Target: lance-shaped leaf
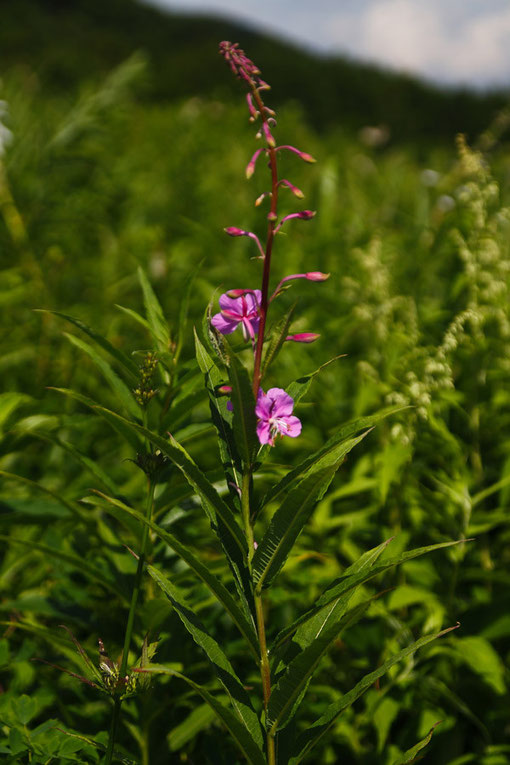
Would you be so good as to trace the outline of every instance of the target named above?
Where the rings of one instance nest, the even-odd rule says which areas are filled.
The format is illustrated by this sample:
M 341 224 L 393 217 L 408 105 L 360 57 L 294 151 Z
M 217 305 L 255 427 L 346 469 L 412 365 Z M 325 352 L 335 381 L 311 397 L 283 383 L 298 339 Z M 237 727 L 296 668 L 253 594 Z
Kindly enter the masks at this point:
M 174 536 L 147 518 L 141 513 L 114 498 L 108 497 L 100 492 L 94 492 L 108 503 L 126 513 L 148 527 L 176 553 L 208 588 L 213 595 L 229 614 L 246 640 L 256 659 L 259 660 L 259 646 L 254 626 L 245 616 L 229 592 L 219 579 L 211 573 L 207 567 L 184 545 L 177 540 Z M 103 504 L 106 510 L 116 515 L 108 506 L 108 504 Z M 160 572 L 158 582 L 167 578 Z
M 308 457 L 295 468 L 285 475 L 280 482 L 268 491 L 263 501 L 263 505 L 275 500 L 285 491 L 298 480 L 315 468 L 317 463 L 330 455 L 334 454 L 343 441 L 346 441 L 361 430 L 370 429 L 382 419 L 402 409 L 404 407 L 393 407 L 382 411 L 372 416 L 360 418 L 348 423 L 344 426 L 336 433 L 318 450 Z
M 338 701 L 329 706 L 323 715 L 297 738 L 293 756 L 289 759 L 288 765 L 298 765 L 308 753 L 318 742 L 344 710 L 348 708 L 370 688 L 373 684 L 396 664 L 414 653 L 422 647 L 457 628 L 458 624 L 437 633 L 425 636 L 414 642 L 388 660 L 376 670 L 366 675 L 347 693 Z
M 181 291 L 182 296 L 181 298 L 179 310 L 177 335 L 174 353 L 174 363 L 178 363 L 183 345 L 185 332 L 187 324 L 191 291 L 195 279 L 204 261 L 201 261 L 187 276 L 183 287 Z
M 261 749 L 261 745 L 256 743 L 254 739 L 248 732 L 244 726 L 230 709 L 226 707 L 206 689 L 178 671 L 163 665 L 152 665 L 142 670 L 135 670 L 138 671 L 149 672 L 153 674 L 165 674 L 179 678 L 185 682 L 210 705 L 218 717 L 224 724 L 250 765 L 265 765 L 266 761 Z
M 233 426 L 237 447 L 242 455 L 245 465 L 251 465 L 259 447 L 256 431 L 257 419 L 255 413 L 255 401 L 250 380 L 247 371 L 231 347 L 226 345 L 230 363 L 228 369 L 229 378 L 232 388 L 231 396 L 233 407 Z
M 299 618 L 291 625 L 280 632 L 275 641 L 276 648 L 286 640 L 300 627 L 314 618 L 347 592 L 356 588 L 391 568 L 433 551 L 463 543 L 471 540 L 457 540 L 423 547 L 408 551 L 369 568 L 354 572 L 350 568 L 338 579 L 329 586 L 318 599 L 313 607 Z
M 261 749 L 263 745 L 263 733 L 258 717 L 252 706 L 246 690 L 233 669 L 232 665 L 215 639 L 209 634 L 196 614 L 192 611 L 183 594 L 171 581 L 162 576 L 158 570 L 150 565 L 146 568 L 153 579 L 165 593 L 171 602 L 184 625 L 195 641 L 204 651 L 208 659 L 211 663 L 220 681 L 229 695 L 236 713 L 250 735 L 254 743 Z
M 159 351 L 162 352 L 168 351 L 170 344 L 170 336 L 167 322 L 166 322 L 162 308 L 143 269 L 140 266 L 137 271 L 139 280 L 142 288 L 145 308 L 151 333 Z
M 114 304 L 116 308 L 117 308 L 142 326 L 146 329 L 149 334 L 150 332 L 150 326 L 147 320 L 138 313 L 132 309 L 123 306 L 118 304 Z
M 266 375 L 267 371 L 279 353 L 287 337 L 295 308 L 295 303 L 283 318 L 274 327 L 270 337 L 266 344 L 266 348 L 262 368 L 262 378 Z
M 92 399 L 76 392 L 70 389 L 52 387 L 48 388 L 71 398 L 85 405 L 93 410 L 110 424 L 114 429 L 118 433 L 127 441 L 136 453 L 142 448 L 143 444 L 139 434 L 129 426 L 129 423 L 115 415 L 109 410 L 103 408 L 96 402 Z
M 236 496 L 235 500 L 239 510 L 239 495 L 242 479 L 242 465 L 233 433 L 233 414 L 227 408 L 227 401 L 225 396 L 219 396 L 217 392 L 219 387 L 224 383 L 224 378 L 215 362 L 208 353 L 195 331 L 195 342 L 197 362 L 204 376 L 207 390 L 209 395 L 212 420 L 218 434 L 218 442 L 222 463 L 225 473 L 227 484 Z
M 35 541 L 30 539 L 20 539 L 5 535 L 0 535 L 0 540 L 14 544 L 30 548 L 31 551 L 41 552 L 50 557 L 68 564 L 88 577 L 98 582 L 106 588 L 127 600 L 125 594 L 120 591 L 117 585 L 106 572 L 99 569 L 92 565 L 76 554 L 63 551 Z
M 360 604 L 322 631 L 312 643 L 294 657 L 272 691 L 270 696 L 266 719 L 266 727 L 270 735 L 275 735 L 278 729 L 283 728 L 297 708 L 295 702 L 303 689 L 308 683 L 323 656 L 333 641 L 350 625 L 356 622 L 365 612 L 370 604 L 372 599 Z
M 135 417 L 140 416 L 140 409 L 138 405 L 135 401 L 130 390 L 118 375 L 114 371 L 108 363 L 98 354 L 94 348 L 77 336 L 64 333 L 71 343 L 78 347 L 90 357 L 98 367 L 107 381 L 115 395 L 128 412 Z
M 29 488 L 47 495 L 53 498 L 64 507 L 66 508 L 74 515 L 90 527 L 96 525 L 91 523 L 90 519 L 80 506 L 73 502 L 61 496 L 61 495 L 46 487 L 25 477 L 10 473 L 6 471 L 0 470 L 0 475 L 6 479 L 15 481 L 25 485 Z
M 107 489 L 113 493 L 119 493 L 119 489 L 104 470 L 92 459 L 78 450 L 74 445 L 50 433 L 36 431 L 32 431 L 32 435 L 60 448 L 69 454 L 74 459 L 92 473 Z
M 304 397 L 308 391 L 314 378 L 326 367 L 338 359 L 342 358 L 347 354 L 342 354 L 331 359 L 323 364 L 313 372 L 298 379 L 290 384 L 287 389 L 287 393 L 292 397 L 295 403 L 299 402 Z
M 315 465 L 315 469 L 296 486 L 289 491 L 283 502 L 275 513 L 265 534 L 257 549 L 252 561 L 254 582 L 259 591 L 263 585 L 267 587 L 283 565 L 293 545 L 312 512 L 316 503 L 326 491 L 339 466 L 347 454 L 366 434 L 346 441 L 333 450 Z
M 417 755 L 429 744 L 435 729 L 439 725 L 441 721 L 439 721 L 432 726 L 425 738 L 424 738 L 414 746 L 401 755 L 392 765 L 409 765 L 415 761 Z
M 110 411 L 110 416 L 122 423 L 130 429 L 146 438 L 174 462 L 201 499 L 202 505 L 210 521 L 213 530 L 217 533 L 235 576 L 239 592 L 249 593 L 250 586 L 246 564 L 247 554 L 247 544 L 244 536 L 232 511 L 198 467 L 184 448 L 174 439 L 168 441 L 157 434 Z M 98 406 L 97 411 L 108 411 Z
M 138 368 L 135 362 L 127 356 L 120 350 L 114 347 L 107 339 L 80 320 L 73 317 L 57 311 L 42 309 L 35 309 L 40 312 L 54 315 L 64 319 L 75 326 L 86 334 L 97 344 L 118 362 L 127 374 L 132 382 L 136 382 L 138 378 L 139 374 Z
M 271 651 L 274 660 L 278 660 L 278 656 L 282 652 L 277 650 L 285 645 L 291 635 L 295 632 L 291 647 L 294 652 L 297 647 L 304 649 L 316 639 L 333 624 L 339 621 L 346 612 L 352 599 L 358 588 L 354 587 L 304 621 L 300 622 L 297 626 L 292 625 L 279 634 L 273 644 Z M 370 569 L 391 541 L 391 538 L 371 550 L 367 551 L 344 572 L 344 576 L 353 575 L 361 571 Z

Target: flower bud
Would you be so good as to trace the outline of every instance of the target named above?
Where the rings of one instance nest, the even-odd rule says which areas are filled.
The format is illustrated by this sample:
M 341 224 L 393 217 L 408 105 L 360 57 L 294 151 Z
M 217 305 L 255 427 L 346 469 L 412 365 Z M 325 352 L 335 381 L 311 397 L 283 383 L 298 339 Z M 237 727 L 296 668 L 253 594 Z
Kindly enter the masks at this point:
M 229 395 L 232 391 L 232 386 L 226 385 L 222 385 L 217 388 L 217 392 L 223 395 Z
M 295 147 L 288 145 L 283 145 L 276 148 L 277 151 L 282 150 L 287 150 L 292 152 L 296 154 L 304 161 L 310 163 L 315 163 L 316 161 L 314 157 L 307 153 L 301 151 Z
M 273 148 L 277 145 L 276 144 L 275 140 L 271 133 L 269 126 L 265 121 L 262 126 L 263 133 L 267 143 L 269 147 Z
M 270 221 L 276 221 L 277 219 L 277 214 L 274 212 L 269 212 L 267 216 L 267 220 Z
M 279 183 L 284 186 L 285 186 L 290 189 L 293 194 L 298 198 L 303 199 L 304 197 L 304 193 L 298 188 L 289 181 L 286 179 L 282 179 Z
M 304 343 L 312 343 L 320 337 L 320 334 L 316 333 L 297 333 L 299 334 L 288 335 L 286 338 L 287 341 L 299 342 Z
M 305 278 L 311 281 L 318 281 L 316 282 L 324 281 L 328 279 L 330 275 L 329 273 L 327 274 L 320 272 L 316 271 L 314 272 L 308 272 L 305 274 Z
M 249 232 L 246 231 L 236 227 L 226 227 L 224 230 L 228 235 L 234 237 L 239 236 L 243 236 L 248 235 Z
M 260 147 L 253 155 L 250 160 L 246 168 L 246 175 L 247 179 L 251 178 L 255 170 L 256 162 L 260 154 L 264 150 Z

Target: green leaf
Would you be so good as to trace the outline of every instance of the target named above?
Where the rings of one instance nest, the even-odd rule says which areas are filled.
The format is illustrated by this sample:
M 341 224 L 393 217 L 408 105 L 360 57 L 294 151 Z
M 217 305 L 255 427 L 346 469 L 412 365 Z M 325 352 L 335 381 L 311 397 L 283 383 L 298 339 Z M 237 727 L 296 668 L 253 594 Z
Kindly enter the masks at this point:
M 101 407 L 97 402 L 90 398 L 74 391 L 70 389 L 52 387 L 48 388 L 71 398 L 85 405 L 93 410 L 110 424 L 130 445 L 136 454 L 143 447 L 143 443 L 138 433 L 128 426 L 120 419 L 110 411 Z
M 0 539 L 11 544 L 16 544 L 30 548 L 30 550 L 44 553 L 52 558 L 67 563 L 92 579 L 99 582 L 106 588 L 118 595 L 119 591 L 115 583 L 109 577 L 107 573 L 96 568 L 80 557 L 72 553 L 65 552 L 34 541 L 30 539 L 24 540 L 5 535 L 0 534 Z
M 335 449 L 325 455 L 314 465 L 314 469 L 296 486 L 290 490 L 282 504 L 275 513 L 267 530 L 253 557 L 253 579 L 259 591 L 264 584 L 267 588 L 282 567 L 293 545 L 312 512 L 316 503 L 326 491 L 341 462 L 349 451 L 364 438 L 366 434 L 347 440 Z
M 259 660 L 259 647 L 254 625 L 248 621 L 229 592 L 218 578 L 211 574 L 209 570 L 187 547 L 182 544 L 171 534 L 146 518 L 143 514 L 115 499 L 108 497 L 100 492 L 93 492 L 99 496 L 148 527 L 186 562 L 190 568 L 208 588 L 218 601 L 226 610 L 245 638 L 256 659 Z M 164 575 L 160 573 L 160 578 L 165 579 Z M 107 504 L 104 509 L 109 510 Z
M 302 625 L 309 621 L 343 595 L 372 579 L 391 568 L 433 551 L 463 543 L 469 540 L 457 540 L 423 547 L 408 551 L 400 555 L 386 560 L 379 564 L 367 569 L 356 571 L 351 567 L 338 579 L 329 586 L 318 599 L 313 607 L 299 618 L 291 625 L 280 632 L 275 641 L 276 647 L 282 643 Z
M 151 332 L 159 351 L 163 352 L 168 351 L 170 344 L 170 336 L 167 323 L 164 317 L 164 313 L 148 279 L 142 268 L 138 267 L 137 273 L 143 291 L 144 303 Z
M 247 546 L 245 538 L 231 509 L 219 495 L 214 487 L 196 465 L 184 448 L 173 439 L 169 441 L 138 424 L 130 422 L 119 415 L 109 411 L 110 416 L 122 423 L 136 433 L 140 434 L 152 443 L 174 462 L 201 499 L 202 505 L 210 521 L 212 528 L 218 535 L 242 591 L 249 593 L 248 575 L 246 566 Z M 101 407 L 97 407 L 97 411 L 109 412 Z
M 140 416 L 140 409 L 138 405 L 135 401 L 129 389 L 117 374 L 113 370 L 109 364 L 96 352 L 94 348 L 77 336 L 64 333 L 71 343 L 78 347 L 90 357 L 98 367 L 109 384 L 116 396 L 129 413 L 136 417 Z
M 205 378 L 205 383 L 209 396 L 212 419 L 218 434 L 218 441 L 221 459 L 228 487 L 235 497 L 236 505 L 239 510 L 239 495 L 234 486 L 240 491 L 242 479 L 242 467 L 241 460 L 233 434 L 233 414 L 227 410 L 227 397 L 216 394 L 217 388 L 223 384 L 225 380 L 216 363 L 206 351 L 195 330 L 195 340 L 196 356 L 199 367 Z
M 213 666 L 220 681 L 229 695 L 233 706 L 238 716 L 244 724 L 251 737 L 258 747 L 262 748 L 263 742 L 262 730 L 258 717 L 253 708 L 244 687 L 226 656 L 215 639 L 208 633 L 200 620 L 190 607 L 182 593 L 171 581 L 164 577 L 151 565 L 146 568 L 153 579 L 165 593 L 171 602 L 184 625 L 195 641 L 204 651 L 208 659 Z
M 339 359 L 345 357 L 346 354 L 342 354 L 335 357 L 326 362 L 313 372 L 300 378 L 289 385 L 286 392 L 293 398 L 295 404 L 299 402 L 304 397 L 308 391 L 314 378 L 326 367 L 330 364 Z
M 469 636 L 456 639 L 454 646 L 456 654 L 469 666 L 471 670 L 480 676 L 497 694 L 501 695 L 506 692 L 505 673 L 505 667 L 500 657 L 489 641 L 480 636 Z
M 147 320 L 135 311 L 129 308 L 117 304 L 114 306 L 120 310 L 142 326 L 150 333 L 150 326 Z
M 185 331 L 187 323 L 191 290 L 196 277 L 202 265 L 203 261 L 201 261 L 187 276 L 183 287 L 179 310 L 177 336 L 175 345 L 174 358 L 175 364 L 179 360 L 183 345 Z
M 259 447 L 256 431 L 257 418 L 255 412 L 255 401 L 250 380 L 247 371 L 231 348 L 227 346 L 230 363 L 228 368 L 229 378 L 232 387 L 233 421 L 233 428 L 237 447 L 242 455 L 245 464 L 250 467 Z
M 18 722 L 25 726 L 37 712 L 37 705 L 35 700 L 26 694 L 22 694 L 19 698 L 13 700 L 13 712 Z
M 297 709 L 295 702 L 315 671 L 321 659 L 335 639 L 348 627 L 357 621 L 365 612 L 373 599 L 369 599 L 354 608 L 329 625 L 317 636 L 313 642 L 300 652 L 292 659 L 283 675 L 279 679 L 277 684 L 272 690 L 269 702 L 266 719 L 266 726 L 269 733 L 274 736 L 278 729 L 283 728 Z
M 0 438 L 2 435 L 2 428 L 12 413 L 21 405 L 31 400 L 30 397 L 24 394 L 15 392 L 0 393 Z
M 298 645 L 303 649 L 312 643 L 321 633 L 345 614 L 352 598 L 359 588 L 355 587 L 342 595 L 338 599 L 331 602 L 317 614 L 299 625 L 295 632 L 293 643 Z M 391 541 L 391 538 L 364 554 L 344 572 L 344 576 L 348 574 L 352 575 L 372 567 Z
M 150 672 L 156 674 L 165 674 L 177 677 L 185 682 L 209 704 L 219 718 L 225 725 L 250 765 L 266 765 L 266 761 L 261 749 L 261 745 L 256 743 L 254 739 L 229 708 L 220 703 L 217 699 L 204 688 L 193 681 L 189 678 L 173 669 L 160 665 L 152 665 L 142 671 Z
M 175 752 L 182 748 L 185 744 L 194 739 L 197 734 L 210 724 L 215 717 L 215 711 L 209 704 L 205 703 L 193 708 L 189 715 L 178 725 L 171 730 L 167 736 L 170 751 Z
M 414 642 L 388 660 L 374 671 L 366 675 L 348 692 L 338 701 L 330 705 L 322 716 L 311 725 L 297 739 L 294 754 L 290 759 L 288 765 L 298 765 L 308 753 L 318 742 L 344 710 L 348 708 L 370 688 L 373 684 L 396 664 L 434 640 L 456 629 L 460 625 L 456 625 L 434 634 L 425 636 Z
M 347 440 L 359 431 L 371 428 L 384 418 L 401 410 L 404 407 L 392 407 L 368 417 L 359 418 L 346 424 L 325 443 L 322 447 L 307 458 L 291 471 L 276 485 L 268 491 L 263 501 L 263 506 L 275 500 L 286 490 L 307 473 L 320 461 L 335 451 L 342 442 Z
M 62 449 L 72 456 L 76 461 L 82 465 L 88 470 L 110 491 L 115 494 L 119 493 L 119 489 L 115 484 L 96 462 L 81 452 L 72 444 L 62 440 L 52 434 L 36 431 L 32 434 L 38 438 L 56 446 Z
M 101 347 L 118 362 L 128 374 L 132 381 L 138 380 L 138 367 L 133 361 L 121 351 L 113 346 L 108 340 L 80 320 L 73 317 L 57 311 L 44 309 L 36 309 L 40 312 L 54 315 L 64 319 L 78 328 L 86 334 L 96 343 Z
M 287 313 L 276 325 L 272 331 L 268 341 L 264 338 L 266 348 L 262 368 L 262 378 L 266 375 L 267 371 L 279 353 L 285 341 L 288 334 L 290 324 L 292 319 L 296 304 L 294 304 Z
M 407 765 L 415 761 L 417 754 L 425 748 L 429 744 L 435 729 L 439 725 L 441 721 L 438 721 L 430 730 L 425 738 L 424 738 L 414 746 L 409 749 L 394 762 L 393 765 Z
M 0 471 L 0 476 L 2 476 L 6 479 L 15 481 L 25 485 L 34 490 L 50 496 L 58 501 L 63 506 L 67 508 L 71 513 L 79 518 L 83 522 L 90 526 L 91 522 L 86 513 L 78 505 L 71 501 L 66 499 L 59 494 L 47 488 L 42 485 L 27 478 L 1 470 Z

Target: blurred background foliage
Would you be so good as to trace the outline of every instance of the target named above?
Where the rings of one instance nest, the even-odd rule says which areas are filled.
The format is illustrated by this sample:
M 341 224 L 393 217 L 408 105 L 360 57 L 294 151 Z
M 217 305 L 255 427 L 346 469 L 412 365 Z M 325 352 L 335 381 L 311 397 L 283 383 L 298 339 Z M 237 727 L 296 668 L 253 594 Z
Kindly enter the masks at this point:
M 424 760 L 439 765 L 510 764 L 509 694 L 510 618 L 510 470 L 509 163 L 505 133 L 508 118 L 503 94 L 449 92 L 348 61 L 323 60 L 224 22 L 169 16 L 128 1 L 19 0 L 3 3 L 0 43 L 3 154 L 0 158 L 0 470 L 23 478 L 3 477 L 0 497 L 2 614 L 0 720 L 0 750 L 12 762 L 98 762 L 95 746 L 62 732 L 76 731 L 103 742 L 109 719 L 108 703 L 87 686 L 32 659 L 44 659 L 76 671 L 76 653 L 58 624 L 69 626 L 94 658 L 98 637 L 117 656 L 122 644 L 129 576 L 136 565 L 124 546 L 137 542 L 98 508 L 91 508 L 89 525 L 78 524 L 64 504 L 111 483 L 134 507 L 144 492 L 144 478 L 130 461 L 133 451 L 85 407 L 48 390 L 48 386 L 71 388 L 115 409 L 117 398 L 90 358 L 61 333 L 79 336 L 79 330 L 38 308 L 56 310 L 83 320 L 127 354 L 151 348 L 151 336 L 118 305 L 144 313 L 137 266 L 147 272 L 175 338 L 185 281 L 194 274 L 182 360 L 183 372 L 194 369 L 192 335 L 216 289 L 259 286 L 260 265 L 248 240 L 226 238 L 222 228 L 231 224 L 263 234 L 263 218 L 252 203 L 266 185 L 262 165 L 248 184 L 242 174 L 254 145 L 242 95 L 215 51 L 219 39 L 237 38 L 271 83 L 278 112 L 278 138 L 316 156 L 314 167 L 282 156 L 282 173 L 306 192 L 306 207 L 319 210 L 313 222 L 289 226 L 276 243 L 273 278 L 314 269 L 332 273 L 323 285 L 297 283 L 275 303 L 274 315 L 298 301 L 294 331 L 320 331 L 316 345 L 285 347 L 269 384 L 284 386 L 339 354 L 347 354 L 324 369 L 298 413 L 304 422 L 303 436 L 274 450 L 274 461 L 287 464 L 319 446 L 339 423 L 395 403 L 409 407 L 377 427 L 342 467 L 272 593 L 269 625 L 275 634 L 365 550 L 395 535 L 390 551 L 472 536 L 471 543 L 406 564 L 383 581 L 392 590 L 337 644 L 309 692 L 308 720 L 412 637 L 461 621 L 461 628 L 396 669 L 341 719 L 312 762 L 390 765 L 441 719 Z M 129 723 L 122 732 L 124 749 L 141 762 L 233 763 L 238 758 L 210 713 L 177 680 L 168 680 L 127 705 Z M 185 666 L 189 675 L 214 687 L 207 666 L 168 605 L 149 585 L 137 625 L 140 642 L 147 630 L 161 635 L 158 660 Z M 198 550 L 221 575 L 222 565 L 194 498 L 179 496 L 180 479 L 172 473 L 158 495 L 160 521 Z M 190 593 L 204 620 L 241 668 L 245 661 L 226 622 L 176 558 L 155 543 L 154 554 Z M 195 407 L 185 407 L 177 426 L 197 462 L 212 472 L 218 464 L 205 398 L 197 389 Z M 93 565 L 101 575 L 95 581 L 76 568 L 76 558 Z M 293 211 L 296 202 L 282 197 L 284 212 Z

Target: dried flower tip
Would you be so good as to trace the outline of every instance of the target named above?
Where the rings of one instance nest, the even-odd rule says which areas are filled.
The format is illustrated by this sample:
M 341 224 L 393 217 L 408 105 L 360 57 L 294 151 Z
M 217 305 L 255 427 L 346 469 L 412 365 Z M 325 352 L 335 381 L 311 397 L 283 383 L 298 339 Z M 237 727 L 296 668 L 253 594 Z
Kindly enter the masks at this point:
M 283 145 L 275 148 L 277 151 L 282 150 L 287 150 L 292 152 L 296 154 L 304 161 L 310 163 L 314 163 L 316 162 L 315 158 L 311 155 L 305 152 L 301 151 L 295 147 L 288 145 Z
M 293 194 L 298 198 L 302 199 L 304 198 L 304 194 L 301 190 L 286 179 L 282 179 L 279 183 L 279 185 L 282 185 L 290 189 Z
M 266 196 L 272 197 L 270 196 L 272 196 L 271 192 L 266 192 L 268 191 L 264 192 L 255 200 L 255 205 L 256 207 L 260 206 L 260 205 Z
M 320 337 L 320 334 L 316 333 L 296 333 L 298 334 L 288 335 L 286 338 L 287 341 L 299 342 L 304 343 L 312 343 Z
M 257 159 L 261 153 L 265 149 L 259 148 L 253 155 L 250 160 L 246 168 L 246 175 L 247 179 L 250 179 L 254 173 Z

